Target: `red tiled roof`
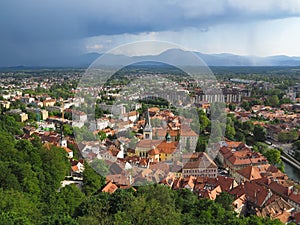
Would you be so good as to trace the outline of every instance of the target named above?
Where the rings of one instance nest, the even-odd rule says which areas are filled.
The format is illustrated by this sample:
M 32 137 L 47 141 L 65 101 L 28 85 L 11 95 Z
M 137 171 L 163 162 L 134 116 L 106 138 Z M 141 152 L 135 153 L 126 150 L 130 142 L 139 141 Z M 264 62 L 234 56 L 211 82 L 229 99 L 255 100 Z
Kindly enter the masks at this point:
M 186 163 L 185 164 L 183 168 L 185 169 L 202 168 L 217 168 L 217 166 L 214 162 L 208 155 L 207 153 L 203 152 L 199 153 L 198 154 L 198 159 L 195 161 L 189 161 Z M 195 155 L 195 153 L 192 154 Z
M 264 207 L 260 210 L 257 213 L 258 216 L 266 217 L 270 217 L 272 219 L 279 219 L 282 223 L 286 224 L 288 222 L 290 215 L 291 217 L 291 212 L 290 212 L 293 208 L 290 204 L 283 199 L 277 196 L 271 197 L 266 203 Z
M 159 145 L 162 141 L 163 140 L 142 140 L 138 142 L 136 146 L 138 148 L 148 148 L 149 150 L 152 149 L 153 146 L 155 146 Z
M 229 193 L 235 196 L 235 198 L 239 198 L 241 196 L 245 194 L 245 188 L 244 184 L 240 184 L 239 186 L 235 187 L 232 189 L 231 189 Z
M 161 154 L 160 153 L 160 150 L 156 148 L 154 148 L 150 150 L 149 149 L 148 154 L 152 156 L 157 155 Z
M 300 194 L 299 193 L 295 194 L 297 193 L 292 193 L 289 197 L 290 200 L 298 204 L 300 204 Z
M 254 181 L 259 184 L 268 186 L 271 182 L 271 179 L 267 177 L 261 177 L 263 178 L 255 179 Z
M 161 163 L 160 162 L 156 163 L 150 164 L 149 168 L 154 171 L 159 170 L 164 171 L 162 172 L 168 173 L 170 170 L 170 166 L 168 164 L 164 163 Z
M 197 179 L 193 176 L 190 176 L 183 179 L 183 186 L 186 187 L 188 185 L 192 190 L 194 188 L 195 184 L 195 179 Z
M 298 212 L 294 214 L 294 218 L 297 225 L 298 224 L 300 223 L 300 212 Z M 300 99 L 300 98 L 299 97 L 299 99 Z
M 226 142 L 227 146 L 230 148 L 236 149 L 236 148 L 245 146 L 246 145 L 242 142 L 227 141 Z
M 224 155 L 225 158 L 233 165 L 248 165 L 262 163 L 266 163 L 267 161 L 267 159 L 261 154 L 260 153 L 251 151 L 251 149 L 247 148 L 245 148 L 239 151 L 229 152 Z
M 180 131 L 180 135 L 182 136 L 193 137 L 191 136 L 198 137 L 198 134 L 191 129 L 186 129 L 182 128 Z
M 72 171 L 75 172 L 79 172 L 79 169 L 77 165 L 75 165 L 71 167 Z
M 217 186 L 213 189 L 212 190 L 204 189 L 200 191 L 199 196 L 204 198 L 208 198 L 212 200 L 215 200 L 217 196 L 218 195 L 222 192 L 221 188 L 219 185 Z
M 240 170 L 237 170 L 236 172 L 248 180 L 260 179 L 261 177 L 259 169 L 255 166 L 248 166 Z
M 231 153 L 231 149 L 228 147 L 225 146 L 221 147 L 219 151 L 220 151 L 220 153 L 224 155 L 228 153 Z
M 232 178 L 224 176 L 219 176 L 216 178 L 222 190 L 223 191 L 228 192 L 232 187 L 234 182 L 234 178 Z
M 104 188 L 100 191 L 109 193 L 111 194 L 115 192 L 118 188 L 117 185 L 116 185 L 110 181 L 103 187 Z
M 244 185 L 245 187 L 245 193 L 248 200 L 249 200 L 256 205 L 260 207 L 263 205 L 267 198 L 269 194 L 269 192 L 267 188 L 256 183 L 246 181 Z
M 269 184 L 269 188 L 274 192 L 280 195 L 284 196 L 288 196 L 290 194 L 289 191 L 289 186 L 291 186 L 285 183 L 286 182 L 280 183 L 280 181 L 273 181 Z
M 161 153 L 166 154 L 171 154 L 175 152 L 178 146 L 179 142 L 172 142 L 162 141 L 157 147 Z
M 156 113 L 160 111 L 160 109 L 156 107 L 151 107 L 153 108 L 149 108 L 148 111 L 151 112 Z

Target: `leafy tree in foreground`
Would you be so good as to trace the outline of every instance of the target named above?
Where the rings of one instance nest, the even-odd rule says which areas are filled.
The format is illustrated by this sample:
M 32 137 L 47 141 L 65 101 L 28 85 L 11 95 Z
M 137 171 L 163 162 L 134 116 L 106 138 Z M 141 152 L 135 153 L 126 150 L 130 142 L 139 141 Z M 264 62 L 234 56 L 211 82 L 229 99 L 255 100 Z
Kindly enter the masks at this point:
M 112 224 L 112 219 L 111 221 L 112 216 L 109 212 L 110 206 L 109 201 L 109 197 L 110 197 L 108 193 L 101 193 L 91 196 L 84 200 L 80 206 L 79 206 L 77 211 L 76 214 L 78 217 L 80 224 L 92 224 L 99 224 L 101 225 Z
M 114 224 L 123 224 L 142 225 L 147 224 L 168 225 L 166 224 L 173 225 L 180 224 L 180 213 L 176 211 L 174 206 L 166 204 L 161 205 L 158 200 L 154 198 L 148 199 L 142 195 L 141 195 L 136 198 L 130 203 L 130 210 L 122 212 L 120 210 L 114 217 Z
M 89 196 L 99 190 L 105 183 L 105 178 L 98 174 L 90 165 L 86 164 L 85 165 L 85 169 L 83 173 L 83 192 L 88 196 Z
M 256 125 L 255 124 L 253 133 L 254 135 L 254 139 L 257 141 L 262 141 L 266 140 L 266 129 L 260 125 Z
M 226 192 L 222 192 L 221 194 L 217 196 L 215 202 L 221 204 L 224 209 L 230 211 L 228 210 L 233 210 L 233 208 L 232 204 L 234 200 L 233 196 Z
M 300 140 L 297 141 L 293 143 L 293 148 L 297 149 L 295 150 L 300 150 Z

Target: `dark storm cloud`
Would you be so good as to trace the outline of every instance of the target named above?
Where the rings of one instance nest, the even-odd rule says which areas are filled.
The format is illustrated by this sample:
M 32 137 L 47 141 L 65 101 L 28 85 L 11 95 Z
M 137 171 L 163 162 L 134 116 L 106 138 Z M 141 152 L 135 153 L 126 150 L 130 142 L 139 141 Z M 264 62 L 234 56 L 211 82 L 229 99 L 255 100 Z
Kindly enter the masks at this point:
M 69 0 L 54 0 L 50 1 L 32 0 L 1 0 L 0 5 L 0 65 L 19 64 L 25 63 L 30 64 L 42 59 L 52 59 L 58 56 L 73 55 L 80 49 L 80 40 L 87 37 L 127 33 L 135 33 L 156 31 L 177 30 L 188 27 L 195 27 L 204 30 L 208 27 L 221 23 L 239 23 L 253 20 L 283 18 L 299 15 L 300 8 L 298 2 L 293 0 L 275 1 L 267 0 L 263 1 L 213 0 L 162 1 L 156 0 L 149 1 L 135 0 L 129 1 Z

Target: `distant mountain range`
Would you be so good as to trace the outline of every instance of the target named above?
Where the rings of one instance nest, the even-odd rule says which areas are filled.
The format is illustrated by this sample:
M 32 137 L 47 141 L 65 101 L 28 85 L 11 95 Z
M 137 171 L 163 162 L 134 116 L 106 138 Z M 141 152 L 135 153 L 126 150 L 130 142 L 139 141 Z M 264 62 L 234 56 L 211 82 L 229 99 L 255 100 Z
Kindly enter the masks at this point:
M 271 56 L 267 57 L 247 56 L 243 56 L 225 53 L 219 54 L 206 54 L 198 52 L 192 52 L 201 58 L 208 66 L 300 66 L 300 57 L 293 57 L 282 55 Z M 107 60 L 112 62 L 106 62 L 109 64 L 114 64 L 120 61 L 125 62 L 130 61 L 130 58 L 133 58 L 139 61 L 152 61 L 154 60 L 163 61 L 168 58 L 173 57 L 173 58 L 177 65 L 188 65 L 191 61 L 191 53 L 183 51 L 179 49 L 171 49 L 167 50 L 156 56 L 136 56 L 130 57 L 122 55 L 112 56 L 106 56 Z M 75 65 L 87 66 L 99 57 L 101 56 L 101 54 L 95 53 L 91 53 L 80 56 L 78 61 Z M 178 58 L 178 62 L 175 57 L 179 55 L 182 56 Z
M 209 66 L 283 66 L 287 67 L 300 66 L 300 57 L 293 57 L 282 55 L 271 56 L 267 57 L 247 56 L 243 56 L 225 53 L 219 54 L 206 54 L 198 52 L 192 52 L 198 56 Z M 119 62 L 131 62 L 132 59 L 142 62 L 143 61 L 164 61 L 172 56 L 173 62 L 176 62 L 176 65 L 189 65 L 192 60 L 190 52 L 185 51 L 178 49 L 171 49 L 165 51 L 158 55 L 154 56 L 131 56 L 133 57 L 122 55 L 111 55 L 107 54 L 104 59 L 106 59 L 104 63 L 108 65 L 118 65 Z M 97 53 L 89 53 L 86 54 L 60 61 L 60 63 L 44 63 L 45 67 L 81 67 L 86 68 L 98 58 L 103 54 Z M 16 68 L 19 69 L 27 67 L 19 66 L 10 68 Z M 31 69 L 35 66 L 30 66 Z

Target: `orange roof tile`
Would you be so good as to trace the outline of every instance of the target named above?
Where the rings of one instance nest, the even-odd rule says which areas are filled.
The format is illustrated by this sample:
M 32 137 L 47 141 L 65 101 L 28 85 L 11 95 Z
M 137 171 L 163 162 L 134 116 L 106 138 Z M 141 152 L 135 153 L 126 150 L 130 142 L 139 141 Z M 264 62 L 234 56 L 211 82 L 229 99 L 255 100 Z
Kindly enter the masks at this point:
M 295 194 L 297 193 L 292 193 L 289 197 L 290 200 L 296 202 L 294 203 L 300 204 L 300 194 L 299 193 Z
M 255 166 L 248 166 L 240 170 L 237 170 L 236 172 L 248 180 L 260 179 L 261 177 L 259 169 Z
M 269 184 L 269 188 L 274 192 L 280 195 L 284 196 L 288 196 L 291 192 L 291 188 L 290 188 L 291 186 L 284 182 L 282 184 L 279 179 L 278 181 L 273 181 Z
M 235 196 L 235 198 L 239 198 L 241 196 L 245 194 L 245 188 L 244 184 L 242 184 L 238 185 L 239 186 L 232 188 L 234 189 L 231 189 L 229 193 Z
M 154 148 L 150 150 L 149 149 L 148 154 L 152 156 L 160 154 L 160 150 L 156 148 Z
M 198 159 L 195 161 L 189 161 L 186 163 L 185 164 L 183 168 L 185 169 L 202 168 L 217 168 L 217 166 L 214 161 L 210 158 L 208 154 L 204 152 L 197 153 L 198 155 Z M 192 154 L 195 155 L 195 153 Z
M 72 152 L 72 150 L 71 149 L 66 147 L 61 147 L 68 153 Z
M 100 191 L 109 193 L 111 194 L 115 192 L 118 188 L 117 185 L 116 185 L 110 181 L 104 186 L 104 188 Z
M 269 190 L 265 187 L 253 182 L 250 182 L 246 181 L 244 185 L 245 189 L 245 193 L 248 200 L 249 200 L 256 205 L 260 207 L 261 206 L 263 205 L 267 198 L 269 194 Z
M 300 212 L 298 212 L 294 214 L 294 218 L 297 225 L 298 224 L 300 223 Z M 300 97 L 299 100 L 300 102 Z
M 180 132 L 181 137 L 182 136 L 186 136 L 190 137 L 195 136 L 193 137 L 198 137 L 198 134 L 191 129 L 181 129 Z
M 160 109 L 156 107 L 151 107 L 153 108 L 149 108 L 148 111 L 151 112 L 155 112 L 156 113 L 160 111 Z
M 234 148 L 235 149 L 239 147 L 245 146 L 246 145 L 242 142 L 227 141 L 226 142 L 227 146 L 230 148 Z
M 215 179 L 217 179 L 218 183 L 220 186 L 222 190 L 223 191 L 228 192 L 233 186 L 234 182 L 234 178 L 232 178 L 224 176 L 219 176 Z
M 72 171 L 77 172 L 79 171 L 79 169 L 77 165 L 75 165 L 71 167 Z
M 176 150 L 178 146 L 179 148 L 179 142 L 172 142 L 162 141 L 157 147 L 161 153 L 166 154 L 173 154 Z
M 159 145 L 162 141 L 163 140 L 142 140 L 138 142 L 136 146 L 138 148 L 148 148 L 149 150 L 152 149 L 153 146 L 155 146 Z

